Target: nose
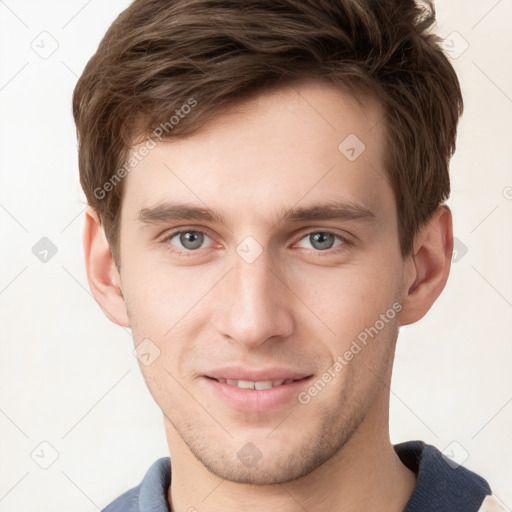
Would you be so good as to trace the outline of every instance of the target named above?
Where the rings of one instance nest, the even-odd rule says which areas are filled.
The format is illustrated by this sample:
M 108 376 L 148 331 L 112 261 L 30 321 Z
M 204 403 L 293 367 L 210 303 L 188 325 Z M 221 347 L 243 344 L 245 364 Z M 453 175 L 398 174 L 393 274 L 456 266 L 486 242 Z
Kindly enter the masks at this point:
M 276 340 L 290 336 L 294 329 L 294 322 L 291 310 L 292 294 L 285 284 L 278 272 L 271 267 L 268 253 L 264 251 L 255 261 L 248 262 L 235 253 L 233 257 L 233 267 L 226 277 L 220 284 L 215 297 L 217 304 L 213 319 L 214 327 L 219 335 L 230 341 L 250 348 L 259 346 L 272 338 Z

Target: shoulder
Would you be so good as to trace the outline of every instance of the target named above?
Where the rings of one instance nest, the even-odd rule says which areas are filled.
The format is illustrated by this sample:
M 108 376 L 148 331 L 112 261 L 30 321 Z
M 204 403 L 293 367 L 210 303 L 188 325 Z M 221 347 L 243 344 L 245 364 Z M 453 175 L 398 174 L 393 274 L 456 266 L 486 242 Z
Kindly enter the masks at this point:
M 420 441 L 411 441 L 393 446 L 403 464 L 417 475 L 417 483 L 404 512 L 427 512 L 433 510 L 440 512 L 450 512 L 454 510 L 463 510 L 469 512 L 475 512 L 494 511 L 494 508 L 488 508 L 495 499 L 491 496 L 492 492 L 486 480 L 457 462 L 451 452 L 445 454 L 435 447 Z
M 138 502 L 139 500 L 139 491 L 140 485 L 127 491 L 121 495 L 112 502 L 105 508 L 101 512 L 139 512 Z
M 162 457 L 153 463 L 138 486 L 131 489 L 122 494 L 101 511 L 103 512 L 169 512 L 167 497 L 167 491 L 170 484 L 171 470 L 169 457 Z

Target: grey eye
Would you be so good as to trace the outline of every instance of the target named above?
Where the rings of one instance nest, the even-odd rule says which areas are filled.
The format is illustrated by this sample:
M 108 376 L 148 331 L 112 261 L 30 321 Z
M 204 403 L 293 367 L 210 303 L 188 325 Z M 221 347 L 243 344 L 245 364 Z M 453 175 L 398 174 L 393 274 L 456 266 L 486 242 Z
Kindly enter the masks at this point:
M 204 242 L 205 234 L 197 231 L 187 231 L 180 233 L 176 234 L 173 238 L 179 236 L 179 242 L 185 249 L 192 250 L 200 248 Z
M 324 233 L 321 232 L 309 235 L 311 245 L 316 249 L 323 250 L 332 248 L 336 238 L 333 234 L 329 233 Z
M 327 232 L 312 232 L 301 240 L 302 247 L 310 249 L 314 249 L 318 251 L 324 251 L 343 244 L 345 241 L 341 236 L 333 233 Z

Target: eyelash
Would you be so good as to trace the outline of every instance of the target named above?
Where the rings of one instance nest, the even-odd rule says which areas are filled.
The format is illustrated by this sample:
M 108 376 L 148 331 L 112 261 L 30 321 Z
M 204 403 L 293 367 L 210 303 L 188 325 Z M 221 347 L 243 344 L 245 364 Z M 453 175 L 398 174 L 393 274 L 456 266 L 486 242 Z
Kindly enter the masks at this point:
M 316 257 L 323 257 L 330 256 L 337 254 L 353 244 L 353 242 L 347 238 L 335 232 L 327 230 L 314 230 L 303 234 L 297 241 L 299 242 L 304 239 L 314 234 L 322 233 L 334 236 L 338 240 L 342 242 L 341 244 L 333 248 L 324 250 L 305 249 L 300 248 L 309 251 L 313 251 Z M 181 258 L 187 258 L 195 256 L 201 249 L 191 250 L 173 250 L 171 244 L 169 243 L 171 239 L 178 235 L 190 232 L 202 234 L 211 239 L 213 239 L 206 232 L 198 229 L 186 228 L 180 228 L 165 234 L 162 238 L 161 242 L 165 245 L 167 250 L 174 255 L 176 255 Z

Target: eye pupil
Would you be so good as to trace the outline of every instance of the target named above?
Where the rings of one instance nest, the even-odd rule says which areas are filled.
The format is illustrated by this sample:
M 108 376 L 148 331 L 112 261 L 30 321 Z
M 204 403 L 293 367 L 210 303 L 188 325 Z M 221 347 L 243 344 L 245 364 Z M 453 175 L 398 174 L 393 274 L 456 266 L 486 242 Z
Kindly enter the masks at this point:
M 199 248 L 202 244 L 204 240 L 204 234 L 197 232 L 185 232 L 180 235 L 180 243 L 187 249 L 195 249 Z
M 312 246 L 318 249 L 324 250 L 329 249 L 333 246 L 335 239 L 334 235 L 329 233 L 324 233 L 321 232 L 310 235 L 310 239 Z

